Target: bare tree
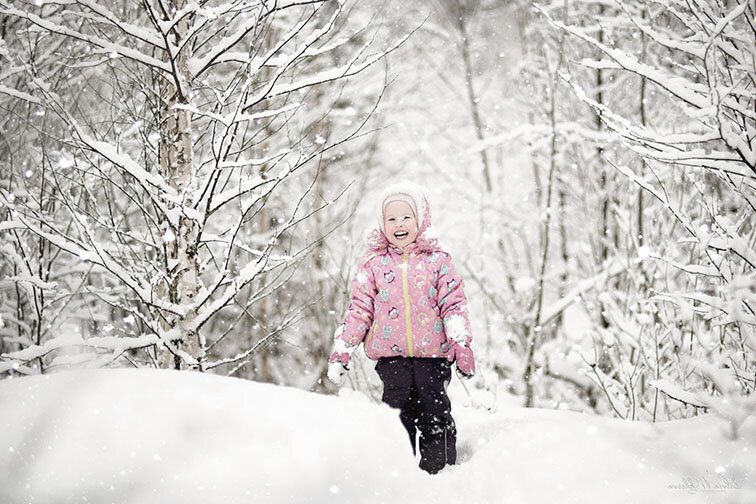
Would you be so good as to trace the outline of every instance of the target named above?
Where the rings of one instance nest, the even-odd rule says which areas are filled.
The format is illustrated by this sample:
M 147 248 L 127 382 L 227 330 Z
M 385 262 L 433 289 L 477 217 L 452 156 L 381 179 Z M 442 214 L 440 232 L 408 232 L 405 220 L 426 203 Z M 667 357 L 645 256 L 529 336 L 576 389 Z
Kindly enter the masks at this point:
M 2 55 L 24 76 L 22 82 L 3 79 L 0 93 L 55 117 L 63 132 L 39 131 L 56 142 L 55 151 L 45 155 L 52 168 L 47 192 L 59 203 L 53 213 L 14 197 L 15 187 L 3 188 L 0 198 L 7 211 L 4 232 L 23 231 L 92 268 L 102 280 L 100 284 L 87 283 L 85 293 L 122 314 L 126 325 L 109 335 L 51 338 L 2 355 L 4 370 L 49 356 L 62 345 L 77 347 L 100 364 L 126 358 L 133 363 L 205 370 L 246 361 L 299 316 L 302 306 L 277 315 L 264 336 L 234 356 L 209 355 L 220 336 L 207 329 L 216 318 L 239 320 L 245 310 L 283 286 L 317 239 L 293 240 L 305 222 L 332 200 L 322 200 L 317 208 L 304 205 L 318 179 L 317 160 L 361 133 L 370 116 L 370 108 L 348 128 L 341 128 L 326 139 L 312 127 L 311 118 L 327 115 L 330 105 L 311 111 L 306 104 L 313 88 L 330 85 L 369 68 L 404 40 L 375 50 L 379 29 L 351 25 L 344 17 L 345 4 L 334 1 L 288 2 L 276 3 L 231 1 L 214 4 L 169 0 L 130 2 L 32 2 L 2 0 L 0 13 L 17 26 Z M 26 38 L 40 35 L 57 42 L 57 53 L 36 53 Z M 60 58 L 42 74 L 38 71 L 40 58 Z M 275 201 L 282 201 L 275 218 L 265 211 Z
M 640 328 L 642 333 L 654 335 L 654 343 L 638 347 L 632 354 L 623 357 L 626 380 L 618 380 L 626 390 L 626 399 L 635 404 L 637 379 L 644 373 L 654 372 L 653 386 L 681 404 L 712 408 L 729 419 L 734 430 L 755 408 L 752 397 L 756 375 L 755 361 L 756 341 L 756 302 L 752 289 L 756 259 L 751 245 L 755 239 L 756 139 L 754 52 L 756 45 L 755 7 L 753 2 L 702 2 L 694 4 L 658 5 L 652 16 L 647 16 L 634 5 L 617 2 L 617 6 L 648 43 L 668 53 L 666 61 L 639 61 L 634 54 L 606 43 L 581 28 L 553 20 L 554 26 L 600 51 L 602 59 L 588 62 L 593 68 L 619 69 L 667 96 L 667 112 L 680 110 L 665 122 L 648 124 L 646 114 L 625 116 L 622 111 L 598 102 L 566 75 L 576 93 L 643 163 L 634 165 L 605 155 L 605 160 L 644 191 L 667 213 L 675 228 L 670 236 L 682 243 L 682 249 L 653 250 L 649 232 L 643 232 L 645 253 L 678 272 L 673 282 L 651 286 L 649 300 L 656 305 L 654 319 Z M 669 356 L 653 360 L 661 336 L 672 349 Z M 623 318 L 621 305 L 607 310 Z M 635 371 L 626 367 L 637 358 Z M 684 400 L 689 392 L 695 400 Z

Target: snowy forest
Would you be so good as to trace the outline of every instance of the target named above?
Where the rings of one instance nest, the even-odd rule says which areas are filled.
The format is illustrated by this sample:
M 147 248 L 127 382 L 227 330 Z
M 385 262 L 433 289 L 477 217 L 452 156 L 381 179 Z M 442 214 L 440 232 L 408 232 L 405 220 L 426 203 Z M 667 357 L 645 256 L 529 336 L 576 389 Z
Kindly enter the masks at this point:
M 756 0 L 426 0 L 410 2 L 383 0 L 0 0 L 0 372 L 6 380 L 81 368 L 160 368 L 203 372 L 334 395 L 337 389 L 325 378 L 335 330 L 344 314 L 366 231 L 374 222 L 375 196 L 387 182 L 408 178 L 431 189 L 435 225 L 465 280 L 478 372 L 463 391 L 476 407 L 492 410 L 502 397 L 515 397 L 521 406 L 575 411 L 632 421 L 659 422 L 713 414 L 724 419 L 734 440 L 756 405 Z M 379 402 L 380 387 L 368 358 L 357 354 L 347 386 Z

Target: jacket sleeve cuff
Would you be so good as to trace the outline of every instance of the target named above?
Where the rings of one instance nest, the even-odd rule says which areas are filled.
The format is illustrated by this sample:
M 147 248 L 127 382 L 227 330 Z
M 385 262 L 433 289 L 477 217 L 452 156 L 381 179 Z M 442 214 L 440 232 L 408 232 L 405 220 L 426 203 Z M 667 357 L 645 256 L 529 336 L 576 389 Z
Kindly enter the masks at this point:
M 329 359 L 329 363 L 339 362 L 345 367 L 349 366 L 351 356 L 347 352 L 342 353 L 334 352 Z

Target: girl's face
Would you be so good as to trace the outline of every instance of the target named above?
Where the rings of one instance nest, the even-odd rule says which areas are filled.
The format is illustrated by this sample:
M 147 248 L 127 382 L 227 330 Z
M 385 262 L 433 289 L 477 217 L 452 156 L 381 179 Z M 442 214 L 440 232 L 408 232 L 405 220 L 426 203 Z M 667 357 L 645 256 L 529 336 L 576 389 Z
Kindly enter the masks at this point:
M 389 242 L 393 245 L 402 248 L 414 242 L 418 233 L 418 227 L 417 220 L 410 205 L 404 201 L 392 201 L 385 207 L 384 216 L 384 227 L 386 236 Z

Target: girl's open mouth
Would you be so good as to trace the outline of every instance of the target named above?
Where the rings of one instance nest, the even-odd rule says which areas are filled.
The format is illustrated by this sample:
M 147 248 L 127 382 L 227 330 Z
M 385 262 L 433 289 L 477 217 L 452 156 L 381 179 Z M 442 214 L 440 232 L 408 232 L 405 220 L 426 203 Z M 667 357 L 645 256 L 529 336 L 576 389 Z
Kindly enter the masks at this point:
M 408 234 L 408 232 L 404 231 L 400 231 L 393 234 L 397 239 L 401 239 L 405 238 Z

